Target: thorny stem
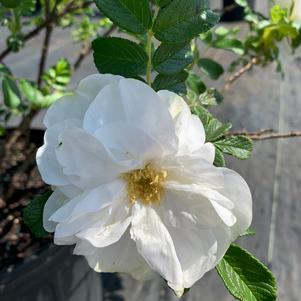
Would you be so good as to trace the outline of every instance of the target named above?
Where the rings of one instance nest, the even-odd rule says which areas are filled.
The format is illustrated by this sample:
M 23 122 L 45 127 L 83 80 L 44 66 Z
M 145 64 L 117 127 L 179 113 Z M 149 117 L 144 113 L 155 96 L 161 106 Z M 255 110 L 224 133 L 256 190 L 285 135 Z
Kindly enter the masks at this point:
M 39 66 L 37 82 L 38 88 L 41 88 L 42 80 L 42 78 L 46 64 L 49 48 L 51 36 L 53 29 L 52 25 L 50 22 L 46 27 L 45 37 L 44 40 L 42 48 L 41 56 Z M 50 14 L 50 5 L 49 0 L 45 0 L 45 19 L 48 19 Z
M 226 82 L 224 86 L 221 91 L 223 92 L 223 93 L 228 91 L 233 83 L 237 80 L 243 75 L 251 69 L 254 65 L 258 64 L 259 60 L 257 57 L 255 57 L 251 59 L 250 62 L 245 65 L 235 73 L 231 76 L 229 78 Z
M 268 130 L 263 130 L 256 132 L 239 131 L 237 132 L 229 132 L 224 136 L 234 136 L 243 135 L 248 137 L 252 139 L 253 140 L 264 140 L 273 139 L 286 138 L 301 137 L 301 131 L 293 131 L 285 133 L 279 133 L 275 132 L 271 129 L 266 129 Z
M 152 40 L 153 34 L 151 30 L 148 33 L 147 37 L 147 41 L 146 50 L 148 57 L 147 69 L 146 78 L 147 82 L 151 87 L 152 81 L 152 46 Z

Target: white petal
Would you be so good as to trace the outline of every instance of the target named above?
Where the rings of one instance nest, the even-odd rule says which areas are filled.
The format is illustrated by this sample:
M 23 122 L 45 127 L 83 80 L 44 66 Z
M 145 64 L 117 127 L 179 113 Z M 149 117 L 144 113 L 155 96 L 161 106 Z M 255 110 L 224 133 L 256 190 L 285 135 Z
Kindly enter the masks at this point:
M 127 273 L 131 275 L 135 278 L 139 280 L 144 280 L 149 278 L 152 274 L 152 272 L 148 266 L 145 261 L 137 251 L 136 245 L 131 239 L 128 230 L 122 237 L 119 241 L 114 244 L 104 248 L 95 248 L 95 251 L 93 255 L 87 255 L 85 256 L 90 266 L 97 272 L 123 272 Z
M 128 217 L 124 220 L 118 221 L 104 225 L 101 222 L 97 223 L 89 228 L 80 232 L 75 235 L 79 238 L 87 241 L 95 247 L 100 248 L 106 247 L 113 244 L 118 241 L 127 229 L 131 222 L 131 217 Z
M 45 131 L 44 139 L 44 143 L 48 146 L 57 147 L 59 144 L 59 136 L 64 130 L 72 128 L 80 128 L 83 122 L 79 119 L 67 119 L 57 123 L 53 126 L 52 126 Z
M 194 152 L 193 152 L 192 156 L 194 156 L 197 158 L 205 160 L 212 164 L 214 164 L 213 163 L 215 159 L 215 148 L 213 144 L 211 143 L 206 143 L 203 145 L 198 149 Z
M 96 212 L 110 205 L 114 202 L 124 197 L 125 193 L 125 186 L 124 182 L 120 180 L 117 180 L 110 183 L 102 185 L 91 190 L 86 191 L 72 199 L 58 210 L 51 216 L 51 220 L 57 222 L 63 222 L 72 221 L 83 215 L 91 213 Z
M 47 232 L 54 232 L 56 224 L 55 222 L 49 220 L 50 216 L 57 210 L 64 205 L 67 200 L 66 196 L 61 193 L 57 188 L 51 195 L 47 201 L 44 207 L 43 214 L 43 226 Z
M 172 239 L 168 231 L 162 222 L 156 211 L 151 207 L 147 207 L 137 203 L 133 207 L 133 216 L 131 234 L 132 239 L 136 242 L 138 251 L 144 258 L 151 268 L 161 275 L 165 279 L 168 281 L 168 285 L 175 291 L 177 295 L 181 295 L 184 289 L 183 284 L 183 276 L 181 268 Z
M 171 236 L 183 271 L 184 287 L 189 288 L 207 272 L 215 267 L 215 266 L 225 253 L 233 239 L 231 232 L 231 228 L 226 226 L 222 221 L 209 201 L 205 198 L 198 194 L 192 188 L 192 191 L 175 191 L 167 190 L 163 202 L 162 200 L 161 214 L 164 218 L 164 222 Z
M 65 243 L 70 244 L 76 243 L 79 239 L 75 235 L 86 229 L 88 229 L 100 220 L 106 220 L 108 214 L 110 210 L 108 206 L 96 213 L 92 213 L 81 216 L 75 220 L 71 221 L 61 222 L 57 224 L 55 231 L 54 239 L 54 243 L 60 245 Z
M 79 129 L 71 129 L 63 132 L 63 134 L 60 140 L 61 142 L 60 146 L 56 150 L 56 155 L 59 162 L 63 169 L 64 174 L 67 175 L 71 183 L 81 188 L 92 188 L 101 184 L 112 180 L 118 176 L 122 171 L 126 170 L 125 168 L 113 161 L 112 157 L 99 141 L 94 137 Z
M 117 161 L 128 161 L 129 165 L 133 169 L 141 167 L 148 161 L 155 158 L 160 157 L 163 152 L 163 147 L 157 141 L 146 134 L 143 130 L 136 127 L 132 125 L 118 122 L 102 126 L 98 131 L 94 134 L 114 156 Z
M 196 151 L 204 145 L 205 141 L 205 133 L 203 125 L 199 118 L 196 116 L 189 113 L 188 114 L 184 113 L 180 114 L 177 118 L 175 122 L 176 131 L 179 141 L 179 154 L 183 154 L 188 153 L 190 154 Z
M 132 79 L 121 79 L 118 84 L 106 86 L 97 96 L 87 111 L 84 120 L 84 129 L 93 134 L 103 125 L 115 122 L 125 122 L 142 129 L 144 132 L 164 146 L 167 152 L 174 152 L 177 146 L 177 138 L 174 131 L 174 125 L 170 114 L 166 105 L 150 87 L 140 81 Z
M 214 227 L 222 223 L 218 215 L 207 198 L 195 192 L 191 186 L 189 190 L 179 190 L 179 186 L 173 187 L 171 186 L 170 188 L 165 190 L 164 198 L 162 202 L 162 211 L 161 213 L 164 223 L 170 227 L 182 228 L 188 230 L 191 228 L 195 229 L 196 224 L 202 226 L 203 229 Z
M 94 74 L 88 76 L 82 80 L 81 81 L 78 86 L 77 91 L 85 95 L 90 99 L 93 100 L 102 89 L 106 86 L 110 84 L 114 84 L 116 83 L 124 77 L 108 74 Z
M 168 228 L 174 243 L 183 273 L 183 284 L 185 288 L 189 288 L 207 272 L 215 267 L 221 257 L 218 257 L 217 250 L 219 248 L 225 252 L 230 244 L 226 244 L 224 240 L 219 240 L 213 231 L 209 229 L 203 229 L 199 226 L 197 226 L 193 229 L 188 230 L 181 228 Z M 229 242 L 229 236 L 224 235 L 225 240 Z
M 249 188 L 244 179 L 235 172 L 225 168 L 218 168 L 210 164 L 204 160 L 197 160 L 188 156 L 184 157 L 179 157 L 174 159 L 174 164 L 171 159 L 164 167 L 168 173 L 168 181 L 164 183 L 166 187 L 180 191 L 192 192 L 203 196 L 207 198 L 225 224 L 230 227 L 232 234 L 234 240 L 249 227 L 252 217 L 252 200 Z
M 164 102 L 168 105 L 170 113 L 174 119 L 176 131 L 179 141 L 179 154 L 192 153 L 198 150 L 204 145 L 205 141 L 205 133 L 203 125 L 199 118 L 196 116 L 191 114 L 189 107 L 183 98 L 172 92 L 164 90 L 158 92 L 158 94 L 162 100 Z
M 70 182 L 67 176 L 64 174 L 63 169 L 57 160 L 57 159 L 54 148 L 46 145 L 44 145 L 38 149 L 36 156 L 36 160 L 39 171 L 43 181 L 50 185 L 68 185 Z
M 175 93 L 167 90 L 162 90 L 158 92 L 157 93 L 162 101 L 166 103 L 169 109 L 169 111 L 171 115 L 174 119 L 179 115 L 184 112 L 187 114 L 190 113 L 190 110 L 187 104 L 182 97 L 181 97 Z
M 52 126 L 67 119 L 76 119 L 83 120 L 84 115 L 92 100 L 86 96 L 80 93 L 75 92 L 75 94 L 70 96 L 65 96 L 57 101 L 48 109 L 44 119 L 44 124 L 47 128 Z
M 236 217 L 237 221 L 231 229 L 233 240 L 235 240 L 240 234 L 244 232 L 250 227 L 252 220 L 252 198 L 250 190 L 246 182 L 239 174 L 232 170 L 225 168 L 219 168 L 220 171 L 222 171 L 224 178 L 224 186 L 218 191 L 234 203 L 234 208 L 231 210 L 235 217 Z

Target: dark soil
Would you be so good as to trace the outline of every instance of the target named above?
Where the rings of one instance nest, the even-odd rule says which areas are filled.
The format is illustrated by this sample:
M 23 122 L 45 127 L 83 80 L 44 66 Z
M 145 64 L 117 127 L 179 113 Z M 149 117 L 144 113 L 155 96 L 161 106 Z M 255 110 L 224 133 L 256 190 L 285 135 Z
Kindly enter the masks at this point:
M 47 188 L 41 179 L 35 163 L 35 154 L 37 149 L 43 142 L 43 131 L 33 130 L 28 137 L 22 139 L 12 146 L 1 159 L 0 182 L 0 270 L 8 266 L 21 261 L 35 253 L 43 246 L 51 241 L 51 236 L 41 239 L 35 238 L 23 221 L 22 212 L 23 208 L 38 194 L 43 193 Z M 5 145 L 0 143 L 0 147 Z

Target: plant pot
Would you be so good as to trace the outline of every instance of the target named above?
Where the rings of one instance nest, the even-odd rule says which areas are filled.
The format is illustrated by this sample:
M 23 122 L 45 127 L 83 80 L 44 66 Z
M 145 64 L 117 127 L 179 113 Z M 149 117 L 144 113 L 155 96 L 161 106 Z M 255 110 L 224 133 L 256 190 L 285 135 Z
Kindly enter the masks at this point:
M 91 270 L 83 257 L 72 255 L 72 251 L 73 247 L 58 247 L 51 244 L 38 254 L 32 256 L 21 263 L 10 267 L 0 272 L 0 300 L 5 301 L 96 301 L 102 300 L 102 288 L 100 275 Z

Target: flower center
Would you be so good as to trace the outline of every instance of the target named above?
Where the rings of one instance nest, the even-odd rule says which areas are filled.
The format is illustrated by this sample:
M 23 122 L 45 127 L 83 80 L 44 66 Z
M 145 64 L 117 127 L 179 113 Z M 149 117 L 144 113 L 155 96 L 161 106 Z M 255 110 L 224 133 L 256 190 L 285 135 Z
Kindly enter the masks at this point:
M 167 172 L 164 170 L 157 170 L 150 165 L 152 164 L 147 164 L 144 168 L 132 171 L 123 175 L 123 179 L 127 182 L 128 195 L 129 199 L 132 204 L 139 200 L 145 204 L 159 203 L 162 197 L 164 190 L 161 184 L 166 180 L 167 176 Z

